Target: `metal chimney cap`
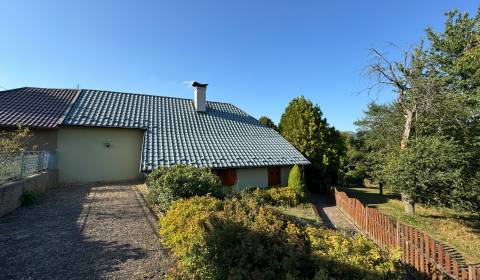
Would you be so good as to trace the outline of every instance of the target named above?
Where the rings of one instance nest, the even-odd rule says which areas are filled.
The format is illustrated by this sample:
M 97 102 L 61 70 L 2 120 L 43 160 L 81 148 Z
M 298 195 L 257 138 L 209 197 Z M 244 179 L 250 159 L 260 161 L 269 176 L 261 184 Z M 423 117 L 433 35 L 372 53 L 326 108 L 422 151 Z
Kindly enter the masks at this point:
M 207 84 L 203 84 L 196 81 L 194 81 L 192 85 L 194 87 L 201 87 L 205 88 L 209 85 Z

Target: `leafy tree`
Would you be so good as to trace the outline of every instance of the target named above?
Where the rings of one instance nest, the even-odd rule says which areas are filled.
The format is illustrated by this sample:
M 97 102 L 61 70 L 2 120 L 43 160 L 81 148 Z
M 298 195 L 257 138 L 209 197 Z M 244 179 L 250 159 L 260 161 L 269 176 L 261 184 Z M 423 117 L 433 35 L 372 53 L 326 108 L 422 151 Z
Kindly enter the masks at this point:
M 346 133 L 342 133 L 341 135 L 346 145 L 346 156 L 342 159 L 341 168 L 341 183 L 345 185 L 363 185 L 364 179 L 368 178 L 369 171 L 369 167 L 366 161 L 366 155 L 364 148 L 365 145 L 362 133 L 357 133 L 353 135 L 350 135 Z
M 306 169 L 308 182 L 308 186 L 317 186 L 319 183 L 324 185 L 336 181 L 341 161 L 341 157 L 345 155 L 346 151 L 345 145 L 338 131 L 328 125 L 326 119 L 322 117 L 322 113 L 319 106 L 301 96 L 292 100 L 288 105 L 282 115 L 279 125 L 280 133 L 307 158 L 312 162 L 312 166 Z
M 259 119 L 259 122 L 270 128 L 274 129 L 274 130 L 278 131 L 278 127 L 275 124 L 269 117 L 265 116 L 261 116 Z
M 17 125 L 17 130 L 11 131 L 0 131 L 0 153 L 17 153 L 25 150 L 26 145 L 29 143 L 32 138 L 32 134 L 28 128 L 21 125 Z
M 25 150 L 28 143 L 29 143 L 33 136 L 29 129 L 18 124 L 17 130 L 11 131 L 0 131 L 0 167 L 6 167 L 9 161 L 11 164 L 11 159 L 10 155 L 21 152 Z
M 422 42 L 412 52 L 405 52 L 402 61 L 390 60 L 377 50 L 373 50 L 374 62 L 369 68 L 374 82 L 373 86 L 386 86 L 397 94 L 393 103 L 381 105 L 375 104 L 370 105 L 363 119 L 357 122 L 363 134 L 363 148 L 368 176 L 380 184 L 387 182 L 391 188 L 402 193 L 409 212 L 414 213 L 414 203 L 418 202 L 433 205 L 479 209 L 480 184 L 478 180 L 480 172 L 480 87 L 480 13 L 471 18 L 468 13 L 448 12 L 444 31 L 436 33 L 431 29 L 427 29 L 428 48 L 424 48 Z M 445 181 L 451 185 L 450 190 L 446 188 Z M 421 173 L 427 171 L 430 176 Z M 464 187 L 456 189 L 460 184 Z M 430 191 L 424 191 L 427 186 Z M 437 199 L 441 195 L 443 199 Z
M 288 105 L 281 117 L 279 125 L 279 129 L 282 135 L 303 154 L 315 164 L 321 165 L 323 161 L 323 147 L 325 143 L 327 126 L 326 120 L 322 118 L 322 113 L 319 106 L 314 104 L 302 96 L 293 99 Z
M 385 179 L 390 185 L 397 186 L 396 189 L 402 193 L 407 195 L 414 201 L 426 205 L 445 206 L 450 207 L 458 202 L 463 197 L 464 190 L 462 182 L 462 169 L 465 163 L 465 159 L 461 147 L 453 140 L 448 138 L 432 136 L 433 137 L 421 137 L 411 141 L 409 148 L 404 151 L 391 154 L 385 167 Z

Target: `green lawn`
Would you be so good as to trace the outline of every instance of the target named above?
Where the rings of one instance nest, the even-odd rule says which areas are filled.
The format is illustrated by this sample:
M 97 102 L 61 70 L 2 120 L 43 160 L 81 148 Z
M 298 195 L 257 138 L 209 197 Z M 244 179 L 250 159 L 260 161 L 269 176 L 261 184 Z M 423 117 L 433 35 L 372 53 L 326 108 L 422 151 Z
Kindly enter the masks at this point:
M 367 187 L 369 188 L 338 188 L 346 192 L 349 196 L 357 198 L 371 207 L 376 207 L 382 212 L 392 216 L 404 223 L 412 226 L 424 232 L 428 233 L 431 237 L 450 245 L 458 250 L 465 258 L 470 263 L 480 263 L 480 214 L 454 210 L 443 208 L 423 207 L 416 204 L 416 216 L 411 216 L 405 215 L 403 211 L 404 207 L 399 195 L 386 192 L 384 196 L 380 195 L 377 188 Z
M 321 218 L 317 216 L 314 210 L 311 205 L 307 203 L 308 204 L 301 204 L 295 207 L 291 207 L 275 206 L 273 208 L 278 210 L 283 213 L 293 218 L 301 223 L 301 224 L 308 225 L 320 226 L 323 225 Z

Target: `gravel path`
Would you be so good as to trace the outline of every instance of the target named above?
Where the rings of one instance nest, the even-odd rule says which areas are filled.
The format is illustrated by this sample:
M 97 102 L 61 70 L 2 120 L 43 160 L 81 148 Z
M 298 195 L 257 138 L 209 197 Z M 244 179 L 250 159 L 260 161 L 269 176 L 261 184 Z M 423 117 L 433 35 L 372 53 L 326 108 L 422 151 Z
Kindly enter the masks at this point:
M 163 279 L 166 269 L 170 264 L 168 252 L 160 246 L 156 222 L 147 209 L 142 196 L 133 185 L 89 185 L 87 186 L 75 186 L 53 189 L 44 194 L 39 201 L 29 207 L 22 207 L 7 216 L 0 218 L 0 279 Z

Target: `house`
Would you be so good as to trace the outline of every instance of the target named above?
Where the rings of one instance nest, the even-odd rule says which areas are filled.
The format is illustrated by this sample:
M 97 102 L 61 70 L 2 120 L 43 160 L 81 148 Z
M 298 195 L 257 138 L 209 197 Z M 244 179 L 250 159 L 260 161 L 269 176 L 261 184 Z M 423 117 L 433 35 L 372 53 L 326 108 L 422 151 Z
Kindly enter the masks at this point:
M 80 90 L 66 89 L 21 88 L 17 89 L 0 91 L 0 130 L 7 131 L 15 130 L 19 124 L 29 127 L 35 136 L 32 140 L 27 143 L 29 151 L 33 149 L 55 152 L 57 148 L 57 136 L 58 128 L 78 95 Z
M 223 184 L 237 188 L 286 184 L 291 167 L 296 164 L 302 165 L 309 164 L 308 160 L 277 132 L 265 126 L 232 104 L 220 102 L 206 101 L 207 84 L 193 83 L 194 95 L 192 99 L 85 89 L 76 90 L 68 89 L 21 88 L 0 92 L 0 129 L 11 129 L 19 123 L 32 128 L 33 133 L 36 137 L 32 143 L 40 149 L 56 152 L 60 179 L 62 183 L 131 180 L 138 178 L 158 167 L 166 167 L 178 164 L 185 164 L 212 169 L 222 180 Z

